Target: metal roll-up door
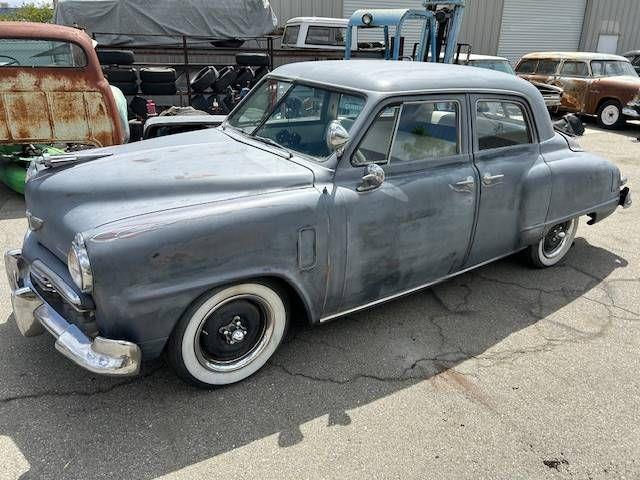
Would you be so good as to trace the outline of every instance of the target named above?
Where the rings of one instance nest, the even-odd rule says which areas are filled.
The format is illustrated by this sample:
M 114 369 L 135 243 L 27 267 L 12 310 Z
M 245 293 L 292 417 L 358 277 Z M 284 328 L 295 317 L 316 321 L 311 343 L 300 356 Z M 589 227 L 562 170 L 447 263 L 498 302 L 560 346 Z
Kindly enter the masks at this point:
M 587 0 L 564 0 L 560 2 L 556 0 L 505 0 L 498 49 L 498 55 L 506 57 L 515 64 L 520 57 L 527 53 L 539 51 L 576 51 L 579 47 Z

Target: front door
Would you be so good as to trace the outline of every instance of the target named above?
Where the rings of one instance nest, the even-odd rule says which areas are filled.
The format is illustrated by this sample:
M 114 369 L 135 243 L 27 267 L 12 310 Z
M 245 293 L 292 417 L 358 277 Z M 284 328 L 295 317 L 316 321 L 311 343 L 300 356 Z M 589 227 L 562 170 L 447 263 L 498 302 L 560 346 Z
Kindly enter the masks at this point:
M 479 95 L 470 97 L 470 109 L 473 113 L 474 161 L 480 176 L 480 198 L 478 215 L 473 244 L 465 267 L 471 267 L 514 252 L 521 247 L 520 242 L 523 230 L 529 226 L 543 223 L 547 212 L 548 192 L 543 186 L 549 183 L 549 170 L 541 155 L 532 122 L 532 115 L 525 99 L 511 96 Z
M 451 95 L 446 97 L 424 97 L 388 104 L 382 107 L 351 158 L 343 157 L 336 173 L 337 200 L 344 208 L 346 219 L 346 269 L 342 301 L 338 311 L 345 311 L 419 287 L 447 275 L 462 264 L 469 246 L 474 220 L 478 180 L 472 162 L 468 140 L 468 120 L 464 96 Z M 362 178 L 367 164 L 377 163 L 384 171 L 386 178 L 377 188 L 362 192 Z

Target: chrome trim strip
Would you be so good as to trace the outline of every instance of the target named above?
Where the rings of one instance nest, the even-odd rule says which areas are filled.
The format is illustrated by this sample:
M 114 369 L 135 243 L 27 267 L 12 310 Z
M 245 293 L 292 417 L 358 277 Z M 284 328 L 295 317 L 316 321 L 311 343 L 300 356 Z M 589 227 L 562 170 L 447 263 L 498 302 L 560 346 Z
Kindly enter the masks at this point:
M 518 249 L 507 254 L 496 257 L 476 265 L 467 268 L 452 274 L 447 275 L 436 280 L 408 290 L 382 298 L 378 300 L 334 314 L 321 318 L 319 322 L 322 323 L 352 313 L 369 308 L 376 305 L 416 292 L 447 280 L 454 277 L 470 271 L 514 254 L 522 249 Z

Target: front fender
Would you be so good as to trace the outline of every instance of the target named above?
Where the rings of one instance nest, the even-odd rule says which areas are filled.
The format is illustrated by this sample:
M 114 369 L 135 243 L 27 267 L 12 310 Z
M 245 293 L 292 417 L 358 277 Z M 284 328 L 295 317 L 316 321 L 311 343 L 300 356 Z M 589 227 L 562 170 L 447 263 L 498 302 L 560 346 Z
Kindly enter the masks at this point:
M 255 277 L 279 277 L 297 290 L 312 319 L 319 318 L 326 293 L 328 246 L 328 214 L 320 193 L 314 187 L 296 190 L 153 213 L 103 226 L 86 235 L 85 240 L 92 264 L 94 276 L 94 300 L 96 304 L 96 321 L 101 332 L 111 338 L 123 338 L 140 344 L 146 357 L 159 353 L 181 315 L 196 298 L 215 287 Z

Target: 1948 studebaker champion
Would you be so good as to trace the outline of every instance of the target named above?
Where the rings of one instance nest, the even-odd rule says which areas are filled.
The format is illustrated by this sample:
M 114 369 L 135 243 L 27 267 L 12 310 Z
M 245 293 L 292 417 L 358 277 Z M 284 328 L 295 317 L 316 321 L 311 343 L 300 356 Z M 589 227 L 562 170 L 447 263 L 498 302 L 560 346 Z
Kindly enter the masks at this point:
M 6 253 L 16 323 L 26 336 L 47 330 L 56 338 L 56 348 L 74 362 L 94 372 L 116 375 L 137 374 L 141 360 L 166 352 L 169 363 L 183 379 L 205 387 L 241 381 L 262 367 L 280 344 L 295 305 L 310 323 L 324 322 L 422 288 L 523 249 L 536 267 L 553 266 L 569 252 L 581 215 L 598 222 L 632 201 L 618 169 L 606 160 L 580 150 L 572 140 L 554 132 L 542 95 L 532 84 L 511 75 L 463 66 L 362 60 L 299 63 L 280 67 L 261 82 L 218 128 L 60 157 L 43 157 L 30 168 L 26 194 L 29 228 L 22 249 Z

